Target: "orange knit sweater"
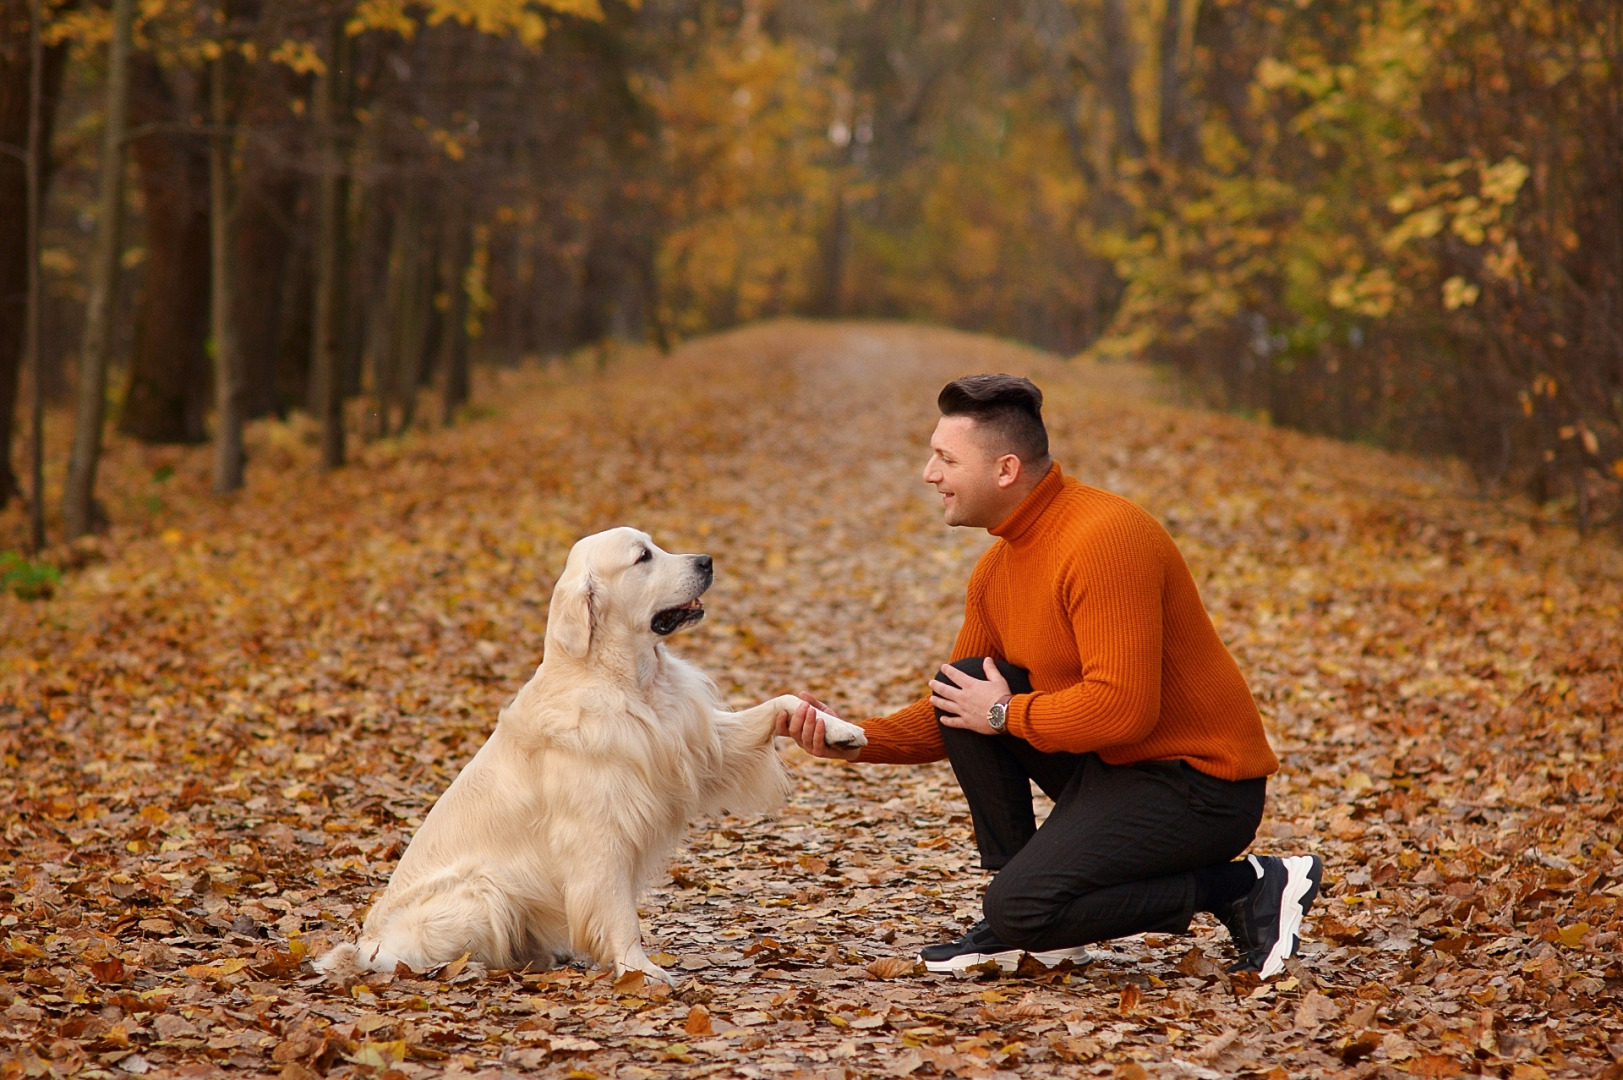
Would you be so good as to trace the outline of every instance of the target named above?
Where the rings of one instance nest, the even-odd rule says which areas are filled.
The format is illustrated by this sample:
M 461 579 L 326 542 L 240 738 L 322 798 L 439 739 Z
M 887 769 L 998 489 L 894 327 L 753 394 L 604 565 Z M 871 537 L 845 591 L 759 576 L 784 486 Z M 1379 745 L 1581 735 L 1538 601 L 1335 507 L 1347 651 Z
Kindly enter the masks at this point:
M 1126 499 L 1064 477 L 1056 463 L 1009 518 L 990 532 L 999 538 L 980 559 L 968 583 L 965 616 L 951 659 L 990 655 L 1029 670 L 1034 693 L 1016 695 L 1008 707 L 1008 732 L 1047 752 L 1094 752 L 1111 765 L 1180 758 L 1215 778 L 1237 780 L 1268 776 L 1278 768 L 1244 677 L 1218 637 L 1201 601 L 1194 581 L 1172 538 L 1150 514 Z M 860 760 L 899 763 L 934 761 L 946 756 L 929 697 L 888 716 L 864 721 L 868 742 Z

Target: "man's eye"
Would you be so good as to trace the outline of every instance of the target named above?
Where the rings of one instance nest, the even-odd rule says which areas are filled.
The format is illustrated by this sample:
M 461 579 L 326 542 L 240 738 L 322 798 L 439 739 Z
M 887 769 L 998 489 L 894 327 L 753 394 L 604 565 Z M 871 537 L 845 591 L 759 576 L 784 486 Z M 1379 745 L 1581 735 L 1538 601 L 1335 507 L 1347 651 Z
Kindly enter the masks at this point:
M 652 558 L 652 553 L 651 549 L 643 548 L 636 562 L 638 563 L 649 562 Z

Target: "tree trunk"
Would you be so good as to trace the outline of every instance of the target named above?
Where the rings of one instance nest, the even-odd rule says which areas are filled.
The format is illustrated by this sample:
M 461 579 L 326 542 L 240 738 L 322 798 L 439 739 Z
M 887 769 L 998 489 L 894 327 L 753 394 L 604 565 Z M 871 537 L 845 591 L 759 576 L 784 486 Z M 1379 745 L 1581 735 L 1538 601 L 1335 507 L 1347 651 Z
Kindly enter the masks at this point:
M 1162 159 L 1169 162 L 1183 162 L 1191 159 L 1193 148 L 1193 134 L 1189 129 L 1184 98 L 1184 79 L 1181 52 L 1189 4 L 1186 0 L 1167 0 L 1160 36 L 1159 79 L 1159 141 Z
M 111 332 L 111 311 L 119 270 L 124 193 L 123 145 L 128 113 L 129 76 L 134 0 L 112 0 L 113 28 L 110 44 L 95 246 L 89 268 L 90 290 L 77 391 L 78 402 L 74 442 L 64 498 L 64 514 L 67 537 L 71 540 L 86 534 L 100 523 L 101 514 L 94 498 L 95 477 L 101 446 L 105 404 L 105 383 Z
M 368 354 L 374 420 L 370 434 L 380 438 L 395 433 L 395 407 L 402 404 L 415 379 L 414 352 L 417 328 L 414 307 L 420 273 L 422 206 L 422 180 L 409 177 L 393 211 L 384 281 L 371 320 Z
M 1124 0 L 1103 0 L 1101 11 L 1101 43 L 1104 55 L 1106 75 L 1102 89 L 1114 117 L 1117 149 L 1127 158 L 1138 159 L 1144 156 L 1145 144 L 1138 128 L 1132 85 L 1134 58 L 1127 22 Z
M 13 417 L 24 359 L 30 283 L 29 214 L 34 210 L 29 184 L 31 175 L 22 158 L 0 152 L 0 508 L 20 491 L 12 466 Z M 32 61 L 29 0 L 0 0 L 0 144 L 20 148 L 32 145 L 34 106 L 38 104 L 39 200 L 43 200 L 50 176 L 49 144 L 67 53 L 66 44 L 43 49 L 42 63 Z
M 344 386 L 342 357 L 346 354 L 349 268 L 347 234 L 348 187 L 339 122 L 346 95 L 343 88 L 349 76 L 349 43 L 341 17 L 334 17 L 329 33 L 328 66 L 314 93 L 314 116 L 320 147 L 321 170 L 317 185 L 317 219 L 314 251 L 315 305 L 311 357 L 311 411 L 321 426 L 322 468 L 329 471 L 343 466 L 346 458 L 343 416 Z
M 149 443 L 198 443 L 207 440 L 205 420 L 209 402 L 210 366 L 208 355 L 211 265 L 209 199 L 209 153 L 201 135 L 157 133 L 133 141 L 132 153 L 138 168 L 145 212 L 146 254 L 125 400 L 118 430 Z M 185 101 L 194 87 L 181 81 L 178 94 L 152 58 L 142 56 L 132 66 L 132 113 L 143 123 L 173 123 L 191 111 Z
M 451 204 L 447 217 L 447 237 L 442 249 L 445 257 L 441 276 L 448 294 L 448 303 L 441 336 L 441 421 L 447 427 L 453 423 L 458 412 L 468 400 L 470 391 L 467 323 L 468 305 L 466 276 L 471 256 L 471 231 L 465 195 L 453 188 L 447 191 Z
M 214 351 L 216 418 L 213 491 L 219 495 L 237 490 L 243 485 L 244 459 L 243 435 L 244 399 L 233 312 L 230 175 L 233 138 L 225 132 L 230 119 L 226 92 L 227 62 L 224 52 L 213 60 L 210 82 L 211 116 L 215 129 L 210 142 L 209 166 L 210 178 L 211 328 Z
M 236 123 L 253 134 L 237 141 L 243 164 L 236 178 L 232 223 L 233 305 L 246 418 L 285 413 L 287 406 L 308 399 L 307 372 L 310 360 L 308 256 L 304 249 L 304 217 L 299 204 L 304 189 L 297 172 L 286 163 L 292 148 L 271 134 L 295 120 L 285 103 L 299 93 L 280 64 L 263 61 L 246 68 Z
M 849 231 L 843 183 L 835 182 L 829 220 L 820 238 L 819 265 L 819 282 L 811 306 L 811 314 L 826 318 L 838 318 L 842 311 L 845 256 L 849 243 Z M 657 297 L 653 297 L 653 303 L 657 308 Z
M 31 374 L 30 484 L 30 552 L 37 554 L 44 548 L 46 539 L 43 509 L 43 425 L 44 383 L 41 360 L 40 333 L 42 299 L 40 246 L 46 149 L 45 128 L 45 53 L 43 47 L 43 0 L 31 0 L 29 26 L 29 69 L 30 73 L 27 160 L 27 301 L 25 350 Z M 9 472 L 4 453 L 0 455 L 0 469 Z M 0 489 L 0 506 L 5 500 L 4 491 Z M 5 446 L 10 443 L 8 431 Z

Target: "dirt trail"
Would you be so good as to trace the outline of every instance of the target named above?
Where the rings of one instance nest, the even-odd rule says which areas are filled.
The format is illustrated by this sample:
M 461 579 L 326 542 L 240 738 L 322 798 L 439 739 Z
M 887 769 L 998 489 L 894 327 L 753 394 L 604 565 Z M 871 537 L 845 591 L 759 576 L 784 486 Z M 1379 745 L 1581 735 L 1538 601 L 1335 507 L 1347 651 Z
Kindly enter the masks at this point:
M 1215 1076 L 1240 1072 L 1591 1075 L 1623 1051 L 1619 1006 L 1619 728 L 1623 721 L 1623 559 L 1615 547 L 1531 527 L 1465 495 L 1443 467 L 1166 404 L 1145 369 L 1077 365 L 989 338 L 898 325 L 775 323 L 689 344 L 669 358 L 618 362 L 604 374 L 529 369 L 497 373 L 480 393 L 491 414 L 458 428 L 364 447 L 354 468 L 323 478 L 300 428 L 268 423 L 252 429 L 249 490 L 227 503 L 208 497 L 208 452 L 113 445 L 104 492 L 118 527 L 94 560 L 43 603 L 0 598 L 0 751 L 17 782 L 0 797 L 0 1012 L 0 1072 L 136 1073 L 511 1070 L 598 1076 L 990 1073 Z M 770 820 L 703 822 L 644 905 L 652 950 L 691 981 L 676 1000 L 587 971 L 490 975 L 474 968 L 345 988 L 321 985 L 297 959 L 352 927 L 417 821 L 538 661 L 551 585 L 574 538 L 611 524 L 638 524 L 671 550 L 709 550 L 719 566 L 706 621 L 679 643 L 741 705 L 787 689 L 811 689 L 855 719 L 910 701 L 953 639 L 967 576 L 987 537 L 947 530 L 919 473 L 941 383 L 981 369 L 1028 373 L 1044 387 L 1055 453 L 1067 472 L 1140 501 L 1169 526 L 1258 698 L 1283 761 L 1257 851 L 1319 850 L 1331 881 L 1302 964 L 1268 987 L 1225 976 L 1226 933 L 1204 922 L 1191 939 L 1136 938 L 1101 947 L 1086 969 L 988 982 L 912 974 L 906 959 L 975 919 L 985 875 L 975 869 L 968 820 L 945 766 L 852 768 L 791 757 L 799 782 L 789 811 Z M 5 512 L 0 537 L 21 535 L 21 515 Z

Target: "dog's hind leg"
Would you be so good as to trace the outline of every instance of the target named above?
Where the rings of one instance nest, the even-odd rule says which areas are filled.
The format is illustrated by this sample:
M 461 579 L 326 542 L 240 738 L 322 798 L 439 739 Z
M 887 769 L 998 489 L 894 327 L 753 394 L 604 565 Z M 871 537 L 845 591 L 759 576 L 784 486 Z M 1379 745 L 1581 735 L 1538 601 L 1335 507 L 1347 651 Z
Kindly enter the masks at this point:
M 643 948 L 634 890 L 625 882 L 584 879 L 570 883 L 566 890 L 565 905 L 572 945 L 577 954 L 590 956 L 603 968 L 611 967 L 616 977 L 632 970 L 639 970 L 649 977 L 674 987 L 676 982 L 671 975 L 652 962 Z

